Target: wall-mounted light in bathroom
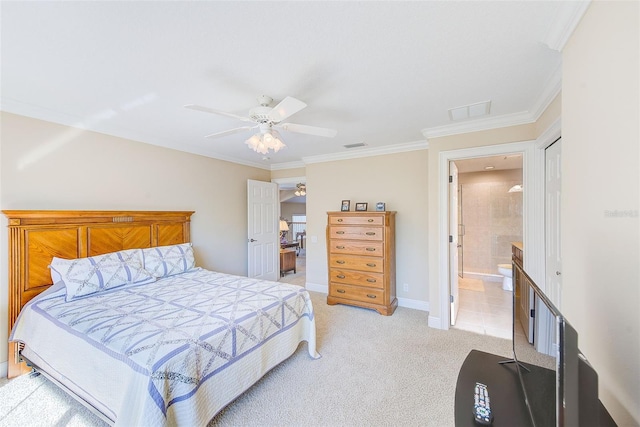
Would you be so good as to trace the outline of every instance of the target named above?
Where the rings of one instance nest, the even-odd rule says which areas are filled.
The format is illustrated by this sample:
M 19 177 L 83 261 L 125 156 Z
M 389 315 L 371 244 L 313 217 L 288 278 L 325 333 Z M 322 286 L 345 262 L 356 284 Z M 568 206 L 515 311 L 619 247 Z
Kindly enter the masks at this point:
M 508 190 L 509 193 L 518 192 L 523 192 L 523 186 L 519 184 L 515 185 Z

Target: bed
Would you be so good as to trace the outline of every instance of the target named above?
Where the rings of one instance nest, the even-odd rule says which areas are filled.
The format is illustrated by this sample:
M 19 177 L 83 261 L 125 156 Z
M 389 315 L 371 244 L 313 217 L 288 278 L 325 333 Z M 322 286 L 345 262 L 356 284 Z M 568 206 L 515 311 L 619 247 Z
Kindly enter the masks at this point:
M 314 313 L 309 294 L 303 287 L 220 273 L 197 267 L 190 239 L 190 212 L 90 211 L 3 211 L 8 218 L 9 234 L 9 377 L 15 376 L 33 368 L 43 373 L 113 425 L 206 425 L 218 412 L 262 377 L 269 370 L 289 357 L 305 340 L 310 358 L 317 358 Z

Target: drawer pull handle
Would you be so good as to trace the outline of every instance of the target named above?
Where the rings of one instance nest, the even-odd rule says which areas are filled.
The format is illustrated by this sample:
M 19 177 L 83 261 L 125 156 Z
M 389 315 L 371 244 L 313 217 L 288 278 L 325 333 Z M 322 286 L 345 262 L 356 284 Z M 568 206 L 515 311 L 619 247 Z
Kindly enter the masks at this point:
M 340 234 L 340 235 L 345 233 L 343 232 L 345 231 L 336 231 L 336 234 Z
M 371 236 L 375 235 L 377 233 L 373 232 L 366 232 L 366 235 Z
M 369 267 L 374 267 L 377 265 L 374 263 L 367 263 L 366 265 Z
M 368 219 L 368 222 L 372 222 L 375 220 L 372 219 Z
M 367 297 L 370 298 L 375 299 L 376 297 L 376 295 L 371 294 L 367 294 Z
M 336 292 L 339 293 L 345 293 L 346 291 L 341 289 L 337 289 Z
M 365 249 L 368 251 L 374 251 L 377 249 L 373 248 L 369 248 L 369 247 Z
M 341 245 L 342 246 L 336 246 L 336 249 L 344 249 L 345 247 Z
M 337 222 L 343 222 L 343 219 L 337 219 Z
M 336 277 L 340 279 L 344 279 L 346 277 L 343 275 L 337 275 Z
M 376 279 L 367 279 L 367 282 L 371 283 L 375 283 L 376 281 Z
M 345 264 L 345 261 L 343 260 L 337 260 L 336 263 L 339 264 Z

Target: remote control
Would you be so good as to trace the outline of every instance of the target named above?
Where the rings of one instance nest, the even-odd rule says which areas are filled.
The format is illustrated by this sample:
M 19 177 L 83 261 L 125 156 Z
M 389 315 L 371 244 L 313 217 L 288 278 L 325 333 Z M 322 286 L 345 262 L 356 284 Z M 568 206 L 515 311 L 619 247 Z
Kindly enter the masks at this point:
M 482 425 L 492 425 L 493 417 L 490 406 L 490 400 L 487 389 L 487 385 L 477 382 L 475 386 L 474 393 L 474 406 L 473 413 L 475 422 Z

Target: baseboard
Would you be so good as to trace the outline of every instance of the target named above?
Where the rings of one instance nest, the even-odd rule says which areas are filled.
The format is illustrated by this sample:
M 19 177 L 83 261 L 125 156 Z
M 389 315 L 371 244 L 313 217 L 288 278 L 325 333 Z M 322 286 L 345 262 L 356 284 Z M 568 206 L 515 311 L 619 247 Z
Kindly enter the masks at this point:
M 429 302 L 405 298 L 398 298 L 398 305 L 402 307 L 420 310 L 423 311 L 429 311 Z M 306 282 L 305 288 L 310 291 L 328 294 L 328 285 L 323 285 Z
M 6 378 L 8 374 L 8 362 L 4 362 L 0 363 L 0 378 Z
M 305 288 L 310 291 L 328 294 L 328 285 L 321 285 L 307 282 L 306 284 L 305 282 Z
M 503 276 L 501 275 L 485 273 L 469 272 L 464 271 L 463 274 L 464 278 L 475 279 L 486 281 L 500 282 L 503 280 Z
M 446 324 L 446 328 L 442 323 L 441 318 L 439 317 L 431 316 L 431 314 L 428 318 L 428 326 L 435 329 L 448 329 L 448 323 Z
M 402 298 L 398 298 L 398 306 L 408 308 L 415 309 L 423 311 L 429 311 L 429 303 L 425 301 L 415 300 L 414 299 Z

